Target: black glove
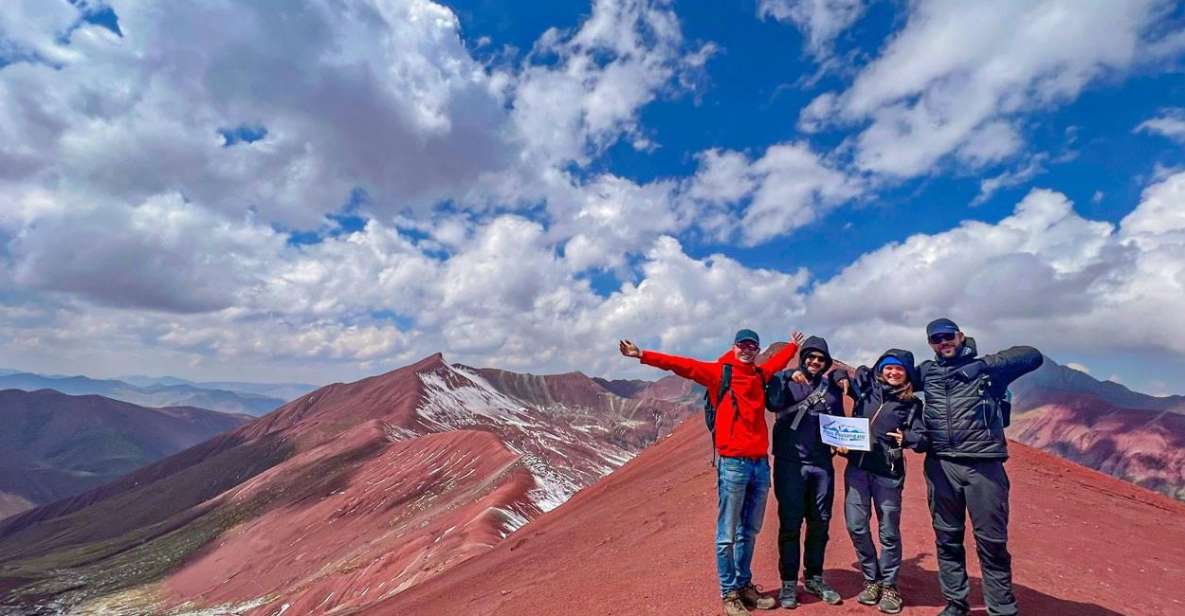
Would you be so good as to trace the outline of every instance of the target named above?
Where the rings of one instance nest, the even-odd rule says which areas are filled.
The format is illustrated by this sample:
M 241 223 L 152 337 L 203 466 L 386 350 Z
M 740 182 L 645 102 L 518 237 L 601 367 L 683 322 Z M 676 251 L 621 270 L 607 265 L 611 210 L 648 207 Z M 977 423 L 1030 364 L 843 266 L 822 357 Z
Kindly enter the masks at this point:
M 967 364 L 956 371 L 956 374 L 967 383 L 977 378 L 986 368 L 985 362 L 981 360 L 977 360 Z

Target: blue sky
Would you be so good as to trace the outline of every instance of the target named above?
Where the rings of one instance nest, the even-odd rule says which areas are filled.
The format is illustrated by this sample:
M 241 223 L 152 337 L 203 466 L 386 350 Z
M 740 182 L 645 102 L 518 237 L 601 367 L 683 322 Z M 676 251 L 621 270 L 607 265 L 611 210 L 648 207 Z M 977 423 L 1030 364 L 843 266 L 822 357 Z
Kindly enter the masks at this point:
M 1185 330 L 1167 316 L 1185 309 L 1185 8 L 1174 2 L 1001 2 L 960 9 L 944 2 L 868 3 L 861 0 L 710 3 L 614 0 L 526 3 L 400 1 L 394 3 L 301 1 L 271 5 L 245 2 L 151 10 L 123 2 L 17 2 L 0 20 L 0 200 L 0 283 L 0 365 L 59 373 L 167 373 L 196 378 L 248 378 L 321 382 L 359 378 L 440 350 L 452 360 L 524 370 L 643 375 L 611 353 L 619 336 L 673 352 L 713 357 L 737 327 L 751 325 L 773 340 L 797 326 L 829 337 L 839 356 L 867 362 L 891 344 L 924 351 L 921 328 L 932 316 L 953 316 L 988 349 L 1029 342 L 1061 361 L 1154 393 L 1185 392 Z M 211 34 L 200 23 L 227 24 Z

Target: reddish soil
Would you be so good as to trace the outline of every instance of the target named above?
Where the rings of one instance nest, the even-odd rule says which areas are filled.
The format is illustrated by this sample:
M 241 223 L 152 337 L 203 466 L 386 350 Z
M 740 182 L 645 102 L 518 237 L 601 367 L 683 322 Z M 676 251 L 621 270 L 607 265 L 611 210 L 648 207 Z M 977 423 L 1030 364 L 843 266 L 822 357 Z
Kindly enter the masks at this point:
M 286 604 L 294 615 L 355 608 L 395 595 L 488 550 L 524 524 L 624 463 L 697 409 L 664 400 L 620 398 L 581 373 L 542 376 L 450 366 L 438 354 L 401 369 L 350 384 L 334 384 L 311 393 L 246 426 L 158 462 L 109 485 L 0 522 L 0 577 L 20 578 L 9 585 L 45 579 L 68 594 L 93 583 L 103 595 L 155 581 L 165 604 L 208 606 L 277 597 L 252 613 L 269 614 Z M 43 603 L 41 596 L 24 595 L 15 604 Z M 67 605 L 86 597 L 63 597 Z
M 451 572 L 354 614 L 510 615 L 555 616 L 561 615 L 660 614 L 710 615 L 720 613 L 712 544 L 715 508 L 714 474 L 705 455 L 705 434 L 698 422 L 688 421 L 664 441 L 643 453 L 617 472 L 526 527 L 488 553 L 454 568 Z M 1178 615 L 1185 611 L 1185 505 L 1014 442 L 1008 468 L 1012 484 L 1011 549 L 1014 555 L 1015 589 L 1024 614 L 1069 616 Z M 920 457 L 910 456 L 903 525 L 905 559 L 900 585 L 908 604 L 905 614 L 935 614 L 942 606 Z M 825 573 L 845 598 L 843 606 L 828 607 L 808 597 L 797 614 L 876 614 L 853 601 L 861 582 L 837 500 Z M 776 505 L 771 497 L 755 561 L 756 581 L 770 588 L 776 587 Z M 976 614 L 984 614 L 974 549 L 968 549 Z
M 167 578 L 166 587 L 170 595 L 203 604 L 219 604 L 278 591 L 297 614 L 368 603 L 401 590 L 486 550 L 505 536 L 508 517 L 530 507 L 526 492 L 535 484 L 530 474 L 517 462 L 518 456 L 504 447 L 493 433 L 454 431 L 395 443 L 378 455 L 355 461 L 349 473 L 325 484 L 313 477 L 301 491 L 302 497 L 286 506 L 276 507 L 225 534 Z M 248 500 L 259 491 L 265 491 L 325 459 L 371 449 L 373 444 L 384 439 L 383 432 L 361 429 L 332 443 L 332 451 L 314 450 L 298 456 L 255 478 L 229 499 Z

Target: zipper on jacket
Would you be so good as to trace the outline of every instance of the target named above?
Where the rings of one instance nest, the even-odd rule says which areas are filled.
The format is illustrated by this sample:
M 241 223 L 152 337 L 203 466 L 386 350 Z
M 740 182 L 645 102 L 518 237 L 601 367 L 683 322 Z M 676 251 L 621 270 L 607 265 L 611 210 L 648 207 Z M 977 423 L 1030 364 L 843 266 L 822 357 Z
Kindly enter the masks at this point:
M 951 405 L 949 381 L 949 368 L 944 371 L 943 377 L 946 403 L 944 412 L 946 423 L 948 439 L 948 448 L 953 451 L 955 448 L 951 426 Z

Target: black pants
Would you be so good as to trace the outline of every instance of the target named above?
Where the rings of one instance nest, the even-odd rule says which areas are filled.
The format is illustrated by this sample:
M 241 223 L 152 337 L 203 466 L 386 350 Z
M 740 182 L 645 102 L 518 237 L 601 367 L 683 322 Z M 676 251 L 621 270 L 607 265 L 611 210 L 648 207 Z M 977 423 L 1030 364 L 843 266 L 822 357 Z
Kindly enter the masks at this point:
M 904 484 L 904 478 L 883 477 L 849 464 L 845 473 L 845 516 L 846 526 L 856 551 L 865 580 L 895 586 L 902 561 L 902 546 L 900 530 L 902 495 Z M 876 513 L 881 551 L 878 559 L 877 549 L 872 537 L 870 522 L 874 509 Z
M 925 461 L 925 473 L 935 534 L 940 583 L 944 595 L 949 603 L 968 609 L 968 582 L 964 544 L 965 518 L 969 512 L 983 577 L 983 588 L 989 616 L 1011 616 L 1019 613 L 1012 587 L 1011 558 L 1007 548 L 1007 531 L 1009 511 L 1009 482 L 1002 460 L 943 459 L 929 454 Z
M 775 457 L 774 476 L 775 494 L 778 502 L 779 530 L 778 538 L 780 575 L 783 582 L 797 581 L 801 558 L 803 566 L 804 579 L 822 575 L 834 494 L 834 469 L 831 465 L 819 466 L 805 464 L 796 459 L 786 459 Z M 805 545 L 801 539 L 802 527 L 805 519 L 806 525 Z

